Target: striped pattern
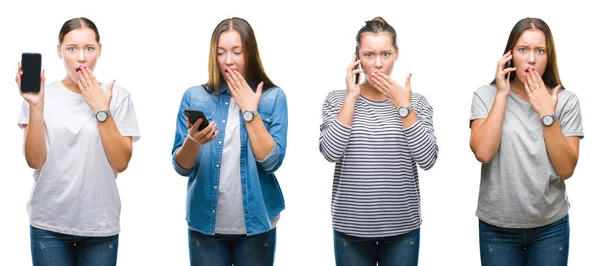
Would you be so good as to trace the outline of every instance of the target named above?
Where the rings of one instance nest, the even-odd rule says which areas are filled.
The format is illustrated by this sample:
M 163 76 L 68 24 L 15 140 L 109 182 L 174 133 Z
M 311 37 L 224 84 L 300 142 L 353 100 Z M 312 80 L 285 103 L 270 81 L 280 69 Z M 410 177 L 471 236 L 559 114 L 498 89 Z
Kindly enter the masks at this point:
M 352 126 L 348 127 L 340 123 L 337 119 L 346 95 L 346 91 L 333 91 L 327 97 L 323 105 L 321 132 L 319 143 L 321 152 L 328 161 L 336 163 L 333 182 L 332 203 L 333 226 L 335 230 L 358 237 L 383 237 L 404 234 L 419 227 L 421 223 L 420 198 L 417 164 L 423 169 L 427 170 L 433 166 L 437 158 L 438 150 L 432 122 L 433 109 L 422 95 L 413 93 L 412 100 L 419 121 L 409 128 L 404 129 L 397 111 L 389 101 L 372 101 L 360 96 L 356 103 Z

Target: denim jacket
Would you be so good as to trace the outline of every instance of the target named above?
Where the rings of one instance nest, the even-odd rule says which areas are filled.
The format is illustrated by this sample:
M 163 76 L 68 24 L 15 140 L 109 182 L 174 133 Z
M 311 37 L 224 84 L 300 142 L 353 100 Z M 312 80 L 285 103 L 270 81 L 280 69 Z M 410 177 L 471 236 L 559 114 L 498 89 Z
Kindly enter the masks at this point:
M 235 103 L 225 86 L 221 86 L 221 95 L 216 95 L 208 92 L 201 86 L 196 86 L 188 89 L 184 94 L 178 112 L 175 137 L 172 153 L 172 163 L 175 170 L 180 175 L 189 177 L 187 188 L 186 218 L 191 229 L 210 235 L 215 234 L 217 204 L 224 136 L 230 103 Z M 288 117 L 286 96 L 281 88 L 276 87 L 263 91 L 257 110 L 266 128 L 273 138 L 275 145 L 268 155 L 262 160 L 255 158 L 250 144 L 246 126 L 240 114 L 240 169 L 245 225 L 248 236 L 266 232 L 271 229 L 271 220 L 277 216 L 285 207 L 283 195 L 274 173 L 281 165 L 285 154 L 287 137 Z M 200 147 L 195 166 L 191 169 L 182 168 L 177 162 L 175 156 L 177 151 L 182 145 L 188 133 L 185 117 L 184 109 L 194 109 L 203 111 L 209 121 L 216 121 L 216 129 L 220 132 L 214 140 Z

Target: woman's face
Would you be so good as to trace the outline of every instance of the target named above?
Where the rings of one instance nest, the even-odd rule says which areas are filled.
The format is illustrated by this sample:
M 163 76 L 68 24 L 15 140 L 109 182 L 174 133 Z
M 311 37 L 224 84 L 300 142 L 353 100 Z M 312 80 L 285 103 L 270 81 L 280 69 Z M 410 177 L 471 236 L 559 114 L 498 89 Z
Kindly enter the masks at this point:
M 359 50 L 359 56 L 361 61 L 361 65 L 365 74 L 367 81 L 370 81 L 370 74 L 373 73 L 382 72 L 387 75 L 390 75 L 393 69 L 394 62 L 397 60 L 398 54 L 397 48 L 395 48 L 390 34 L 386 32 L 374 33 L 367 32 L 362 34 Z
M 243 49 L 241 37 L 239 33 L 235 30 L 227 30 L 220 35 L 217 45 L 217 60 L 221 74 L 224 78 L 226 68 L 235 69 L 246 78 L 245 67 L 245 57 Z
M 545 35 L 540 29 L 528 29 L 523 32 L 517 41 L 516 44 L 512 50 L 513 58 L 513 62 L 516 69 L 517 78 L 522 82 L 526 82 L 526 72 L 528 68 L 534 68 L 541 76 L 544 74 L 547 64 L 548 59 Z
M 67 76 L 76 84 L 78 79 L 77 69 L 82 66 L 89 68 L 93 71 L 97 60 L 101 53 L 101 45 L 96 40 L 96 33 L 91 29 L 86 27 L 82 27 L 73 30 L 66 34 L 61 44 L 58 45 L 57 49 L 58 55 L 64 62 L 65 67 L 67 71 Z

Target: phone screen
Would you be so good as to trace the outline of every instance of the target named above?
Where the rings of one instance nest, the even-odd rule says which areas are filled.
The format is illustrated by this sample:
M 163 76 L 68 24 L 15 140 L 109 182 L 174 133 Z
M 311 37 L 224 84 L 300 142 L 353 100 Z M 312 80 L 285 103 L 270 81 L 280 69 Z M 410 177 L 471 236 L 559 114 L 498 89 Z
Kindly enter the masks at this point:
M 209 124 L 208 120 L 202 111 L 198 110 L 186 110 L 184 111 L 190 122 L 192 124 L 196 123 L 197 120 L 201 118 L 202 118 L 202 121 L 198 129 L 198 131 L 200 131 L 207 127 Z
M 22 53 L 21 67 L 22 71 L 21 80 L 21 88 L 20 88 L 22 92 L 31 92 L 36 93 L 40 92 L 40 86 L 41 80 L 40 76 L 41 72 L 41 54 L 37 53 Z

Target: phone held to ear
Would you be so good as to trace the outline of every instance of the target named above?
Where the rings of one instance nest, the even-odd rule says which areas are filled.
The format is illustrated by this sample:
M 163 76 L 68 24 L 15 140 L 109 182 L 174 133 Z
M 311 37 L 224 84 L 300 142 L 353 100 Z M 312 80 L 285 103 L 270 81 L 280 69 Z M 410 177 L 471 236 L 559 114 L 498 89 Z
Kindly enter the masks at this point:
M 356 73 L 354 79 L 355 84 L 358 84 L 360 80 L 360 73 Z M 356 46 L 355 55 L 355 57 L 357 62 L 360 58 L 359 55 L 359 50 L 358 46 Z M 361 64 L 357 64 L 354 69 L 359 69 L 360 65 Z
M 26 93 L 39 93 L 40 91 L 42 58 L 40 53 L 22 53 L 21 66 L 22 71 L 20 88 L 21 92 Z
M 184 111 L 189 120 L 191 124 L 195 124 L 197 120 L 201 118 L 203 120 L 202 121 L 198 129 L 198 131 L 200 131 L 207 127 L 209 125 L 209 121 L 208 120 L 202 111 L 198 110 L 188 110 L 184 110 Z
M 508 68 L 512 68 L 513 67 L 513 63 L 512 59 L 508 61 L 505 65 L 504 69 Z M 508 74 L 505 74 L 505 79 L 507 79 L 509 77 L 510 73 L 506 73 Z

